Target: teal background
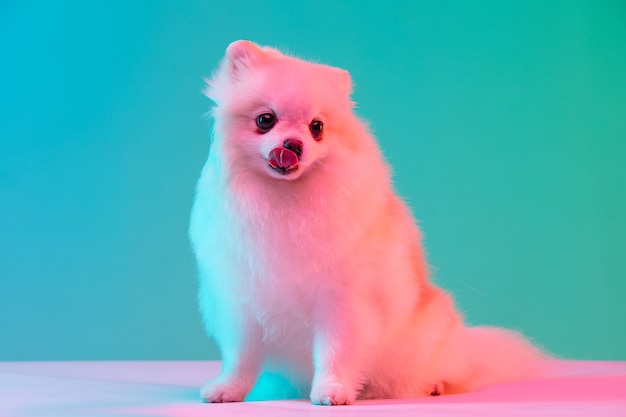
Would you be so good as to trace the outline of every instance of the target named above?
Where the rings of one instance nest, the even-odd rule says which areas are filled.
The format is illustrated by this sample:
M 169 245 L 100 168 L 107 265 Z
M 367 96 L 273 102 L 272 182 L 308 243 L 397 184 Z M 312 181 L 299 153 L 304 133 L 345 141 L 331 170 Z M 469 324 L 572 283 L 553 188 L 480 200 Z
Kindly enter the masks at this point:
M 0 360 L 121 359 L 217 359 L 217 349 L 204 335 L 196 307 L 195 267 L 187 237 L 187 224 L 196 180 L 208 149 L 208 128 L 203 116 L 211 104 L 201 95 L 202 77 L 211 75 L 229 42 L 243 37 L 350 70 L 353 75 L 358 112 L 369 121 L 394 169 L 397 188 L 413 208 L 426 234 L 426 244 L 437 282 L 454 293 L 468 321 L 518 328 L 554 353 L 569 358 L 626 360 L 626 5 L 623 1 L 425 2 L 385 2 L 193 1 L 182 2 L 82 1 L 53 2 L 7 1 L 0 3 Z

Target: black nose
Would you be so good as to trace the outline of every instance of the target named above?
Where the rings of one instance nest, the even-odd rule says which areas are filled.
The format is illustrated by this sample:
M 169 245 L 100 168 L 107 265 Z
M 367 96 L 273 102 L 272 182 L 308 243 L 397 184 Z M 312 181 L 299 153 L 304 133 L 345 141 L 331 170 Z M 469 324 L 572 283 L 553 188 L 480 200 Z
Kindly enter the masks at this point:
M 288 149 L 294 152 L 299 157 L 301 156 L 303 149 L 303 145 L 302 141 L 295 139 L 286 139 L 283 144 L 284 148 Z

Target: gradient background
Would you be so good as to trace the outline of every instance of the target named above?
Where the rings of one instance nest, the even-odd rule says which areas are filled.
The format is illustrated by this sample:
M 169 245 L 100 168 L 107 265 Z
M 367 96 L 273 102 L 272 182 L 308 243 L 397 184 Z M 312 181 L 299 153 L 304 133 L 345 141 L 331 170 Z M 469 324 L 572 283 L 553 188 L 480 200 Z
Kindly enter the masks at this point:
M 437 282 L 454 293 L 469 322 L 501 325 L 519 329 L 559 356 L 582 359 L 626 359 L 626 4 L 622 1 L 427 2 L 227 1 L 189 1 L 181 2 L 97 1 L 36 2 L 8 1 L 0 2 L 0 360 L 123 359 L 217 359 L 216 347 L 205 337 L 196 308 L 195 268 L 186 234 L 196 180 L 208 150 L 208 126 L 203 117 L 211 102 L 200 94 L 203 76 L 209 76 L 231 40 L 246 38 L 350 70 L 353 75 L 358 112 L 369 121 L 395 171 L 397 188 L 420 218 Z

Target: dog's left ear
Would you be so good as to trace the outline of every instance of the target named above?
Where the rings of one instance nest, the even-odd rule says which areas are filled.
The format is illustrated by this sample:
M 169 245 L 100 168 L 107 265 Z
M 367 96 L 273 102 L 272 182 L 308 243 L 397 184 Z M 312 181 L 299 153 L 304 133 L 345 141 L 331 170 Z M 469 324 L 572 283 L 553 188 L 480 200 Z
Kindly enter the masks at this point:
M 343 69 L 335 67 L 329 67 L 332 77 L 334 78 L 338 88 L 340 92 L 341 90 L 348 98 L 352 93 L 353 89 L 352 88 L 352 81 L 351 76 L 349 72 Z

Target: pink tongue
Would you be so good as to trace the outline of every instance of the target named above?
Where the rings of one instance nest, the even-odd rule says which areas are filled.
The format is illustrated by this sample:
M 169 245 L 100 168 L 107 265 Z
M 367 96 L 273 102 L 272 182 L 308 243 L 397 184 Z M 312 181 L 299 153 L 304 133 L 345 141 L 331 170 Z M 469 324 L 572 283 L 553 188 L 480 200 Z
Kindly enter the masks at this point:
M 273 168 L 281 168 L 286 170 L 290 170 L 297 167 L 299 161 L 296 153 L 286 148 L 278 147 L 271 150 L 269 154 L 268 161 L 269 165 Z

